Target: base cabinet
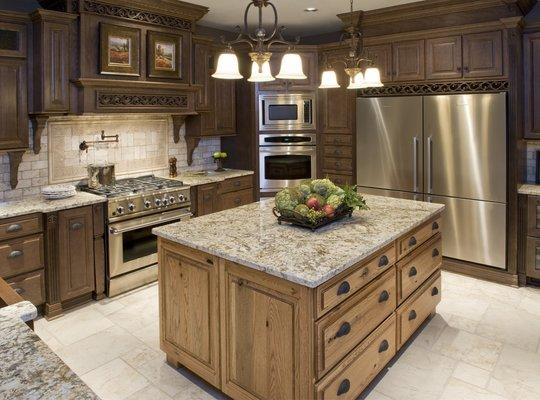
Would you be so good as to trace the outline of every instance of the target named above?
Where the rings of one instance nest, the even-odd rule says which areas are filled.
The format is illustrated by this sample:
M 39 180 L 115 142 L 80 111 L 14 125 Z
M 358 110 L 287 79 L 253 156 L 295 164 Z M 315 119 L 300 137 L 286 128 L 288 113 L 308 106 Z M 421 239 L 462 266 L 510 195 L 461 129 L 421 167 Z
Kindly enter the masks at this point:
M 253 175 L 227 179 L 223 182 L 207 184 L 193 187 L 191 191 L 192 208 L 192 212 L 195 217 L 206 215 L 252 203 L 254 201 L 253 188 Z

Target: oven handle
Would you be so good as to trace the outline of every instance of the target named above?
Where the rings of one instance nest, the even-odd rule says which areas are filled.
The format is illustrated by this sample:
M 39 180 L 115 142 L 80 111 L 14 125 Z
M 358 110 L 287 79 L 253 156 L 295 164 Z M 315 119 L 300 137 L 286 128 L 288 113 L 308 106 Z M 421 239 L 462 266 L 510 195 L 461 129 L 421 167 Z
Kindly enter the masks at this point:
M 186 211 L 174 214 L 169 217 L 164 218 L 163 214 L 153 217 L 145 217 L 144 219 L 145 221 L 139 224 L 127 226 L 126 228 L 117 228 L 113 226 L 109 227 L 109 232 L 114 235 L 118 235 L 126 232 L 154 225 L 157 223 L 161 223 L 184 219 L 189 218 L 193 215 L 190 211 Z

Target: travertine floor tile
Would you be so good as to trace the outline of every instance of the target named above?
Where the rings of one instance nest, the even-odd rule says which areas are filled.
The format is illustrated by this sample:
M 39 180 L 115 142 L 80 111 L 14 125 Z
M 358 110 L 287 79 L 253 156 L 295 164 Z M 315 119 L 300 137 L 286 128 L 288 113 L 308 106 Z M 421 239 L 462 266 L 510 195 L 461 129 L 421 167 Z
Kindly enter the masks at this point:
M 133 394 L 127 397 L 126 400 L 171 400 L 171 397 L 161 391 L 153 385 L 149 385 Z
M 497 394 L 462 381 L 455 378 L 451 378 L 446 387 L 440 399 L 441 400 L 480 400 L 511 400 Z
M 490 377 L 490 372 L 474 366 L 470 365 L 466 363 L 460 362 L 456 367 L 452 376 L 466 383 L 474 385 L 484 389 L 487 385 Z

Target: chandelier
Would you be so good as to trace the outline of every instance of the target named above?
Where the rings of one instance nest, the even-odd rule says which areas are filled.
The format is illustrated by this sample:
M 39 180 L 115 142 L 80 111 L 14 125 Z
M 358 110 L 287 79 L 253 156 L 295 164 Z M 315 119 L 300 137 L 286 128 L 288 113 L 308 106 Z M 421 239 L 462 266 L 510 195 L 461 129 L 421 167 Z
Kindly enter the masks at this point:
M 361 89 L 373 87 L 380 87 L 384 86 L 381 81 L 380 73 L 379 69 L 372 66 L 372 60 L 362 55 L 364 51 L 362 34 L 356 26 L 354 22 L 353 0 L 350 0 L 351 24 L 345 30 L 341 37 L 340 44 L 346 41 L 349 45 L 349 51 L 347 56 L 343 60 L 339 60 L 334 63 L 340 63 L 344 65 L 346 74 L 349 76 L 349 85 L 346 89 Z M 337 80 L 337 76 L 335 71 L 330 63 L 326 62 L 326 68 L 322 75 L 320 89 L 339 88 L 340 86 Z M 366 68 L 361 68 L 363 64 Z
M 290 80 L 301 79 L 307 79 L 303 72 L 302 60 L 299 54 L 290 52 L 291 47 L 300 42 L 298 37 L 295 42 L 286 41 L 282 36 L 285 26 L 278 27 L 278 15 L 276 7 L 268 0 L 252 0 L 248 5 L 244 13 L 244 29 L 237 25 L 235 30 L 238 35 L 233 41 L 226 41 L 222 37 L 222 41 L 228 49 L 219 55 L 216 72 L 211 76 L 218 79 L 242 79 L 239 69 L 238 58 L 232 47 L 234 44 L 245 43 L 249 45 L 251 49 L 249 55 L 252 62 L 251 75 L 248 81 L 253 82 L 264 82 L 273 81 L 277 78 Z M 280 71 L 276 77 L 272 76 L 269 62 L 272 56 L 270 49 L 274 44 L 284 44 L 290 46 L 282 58 Z M 268 7 L 273 11 L 274 23 L 271 32 L 267 32 L 263 25 L 263 9 Z M 258 26 L 253 34 L 248 31 L 248 17 L 251 7 L 258 9 Z

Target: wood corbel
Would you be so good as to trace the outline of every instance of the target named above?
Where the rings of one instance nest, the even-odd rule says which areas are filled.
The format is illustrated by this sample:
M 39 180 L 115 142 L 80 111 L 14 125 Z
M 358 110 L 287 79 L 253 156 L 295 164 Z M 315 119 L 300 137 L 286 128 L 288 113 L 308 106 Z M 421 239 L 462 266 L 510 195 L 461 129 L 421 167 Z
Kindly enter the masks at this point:
M 180 130 L 182 126 L 185 122 L 187 115 L 172 115 L 173 127 L 173 135 L 174 143 L 178 143 L 180 139 Z
M 32 115 L 31 120 L 33 131 L 33 149 L 35 154 L 39 154 L 41 150 L 41 138 L 47 122 L 50 116 L 47 115 Z
M 25 152 L 23 149 L 18 151 L 9 151 L 8 153 L 10 168 L 10 184 L 12 189 L 16 188 L 18 184 L 18 174 L 20 163 L 22 162 L 22 158 Z
M 186 137 L 187 151 L 187 162 L 189 166 L 192 165 L 193 161 L 193 154 L 195 149 L 196 149 L 200 142 L 201 138 L 199 137 Z

